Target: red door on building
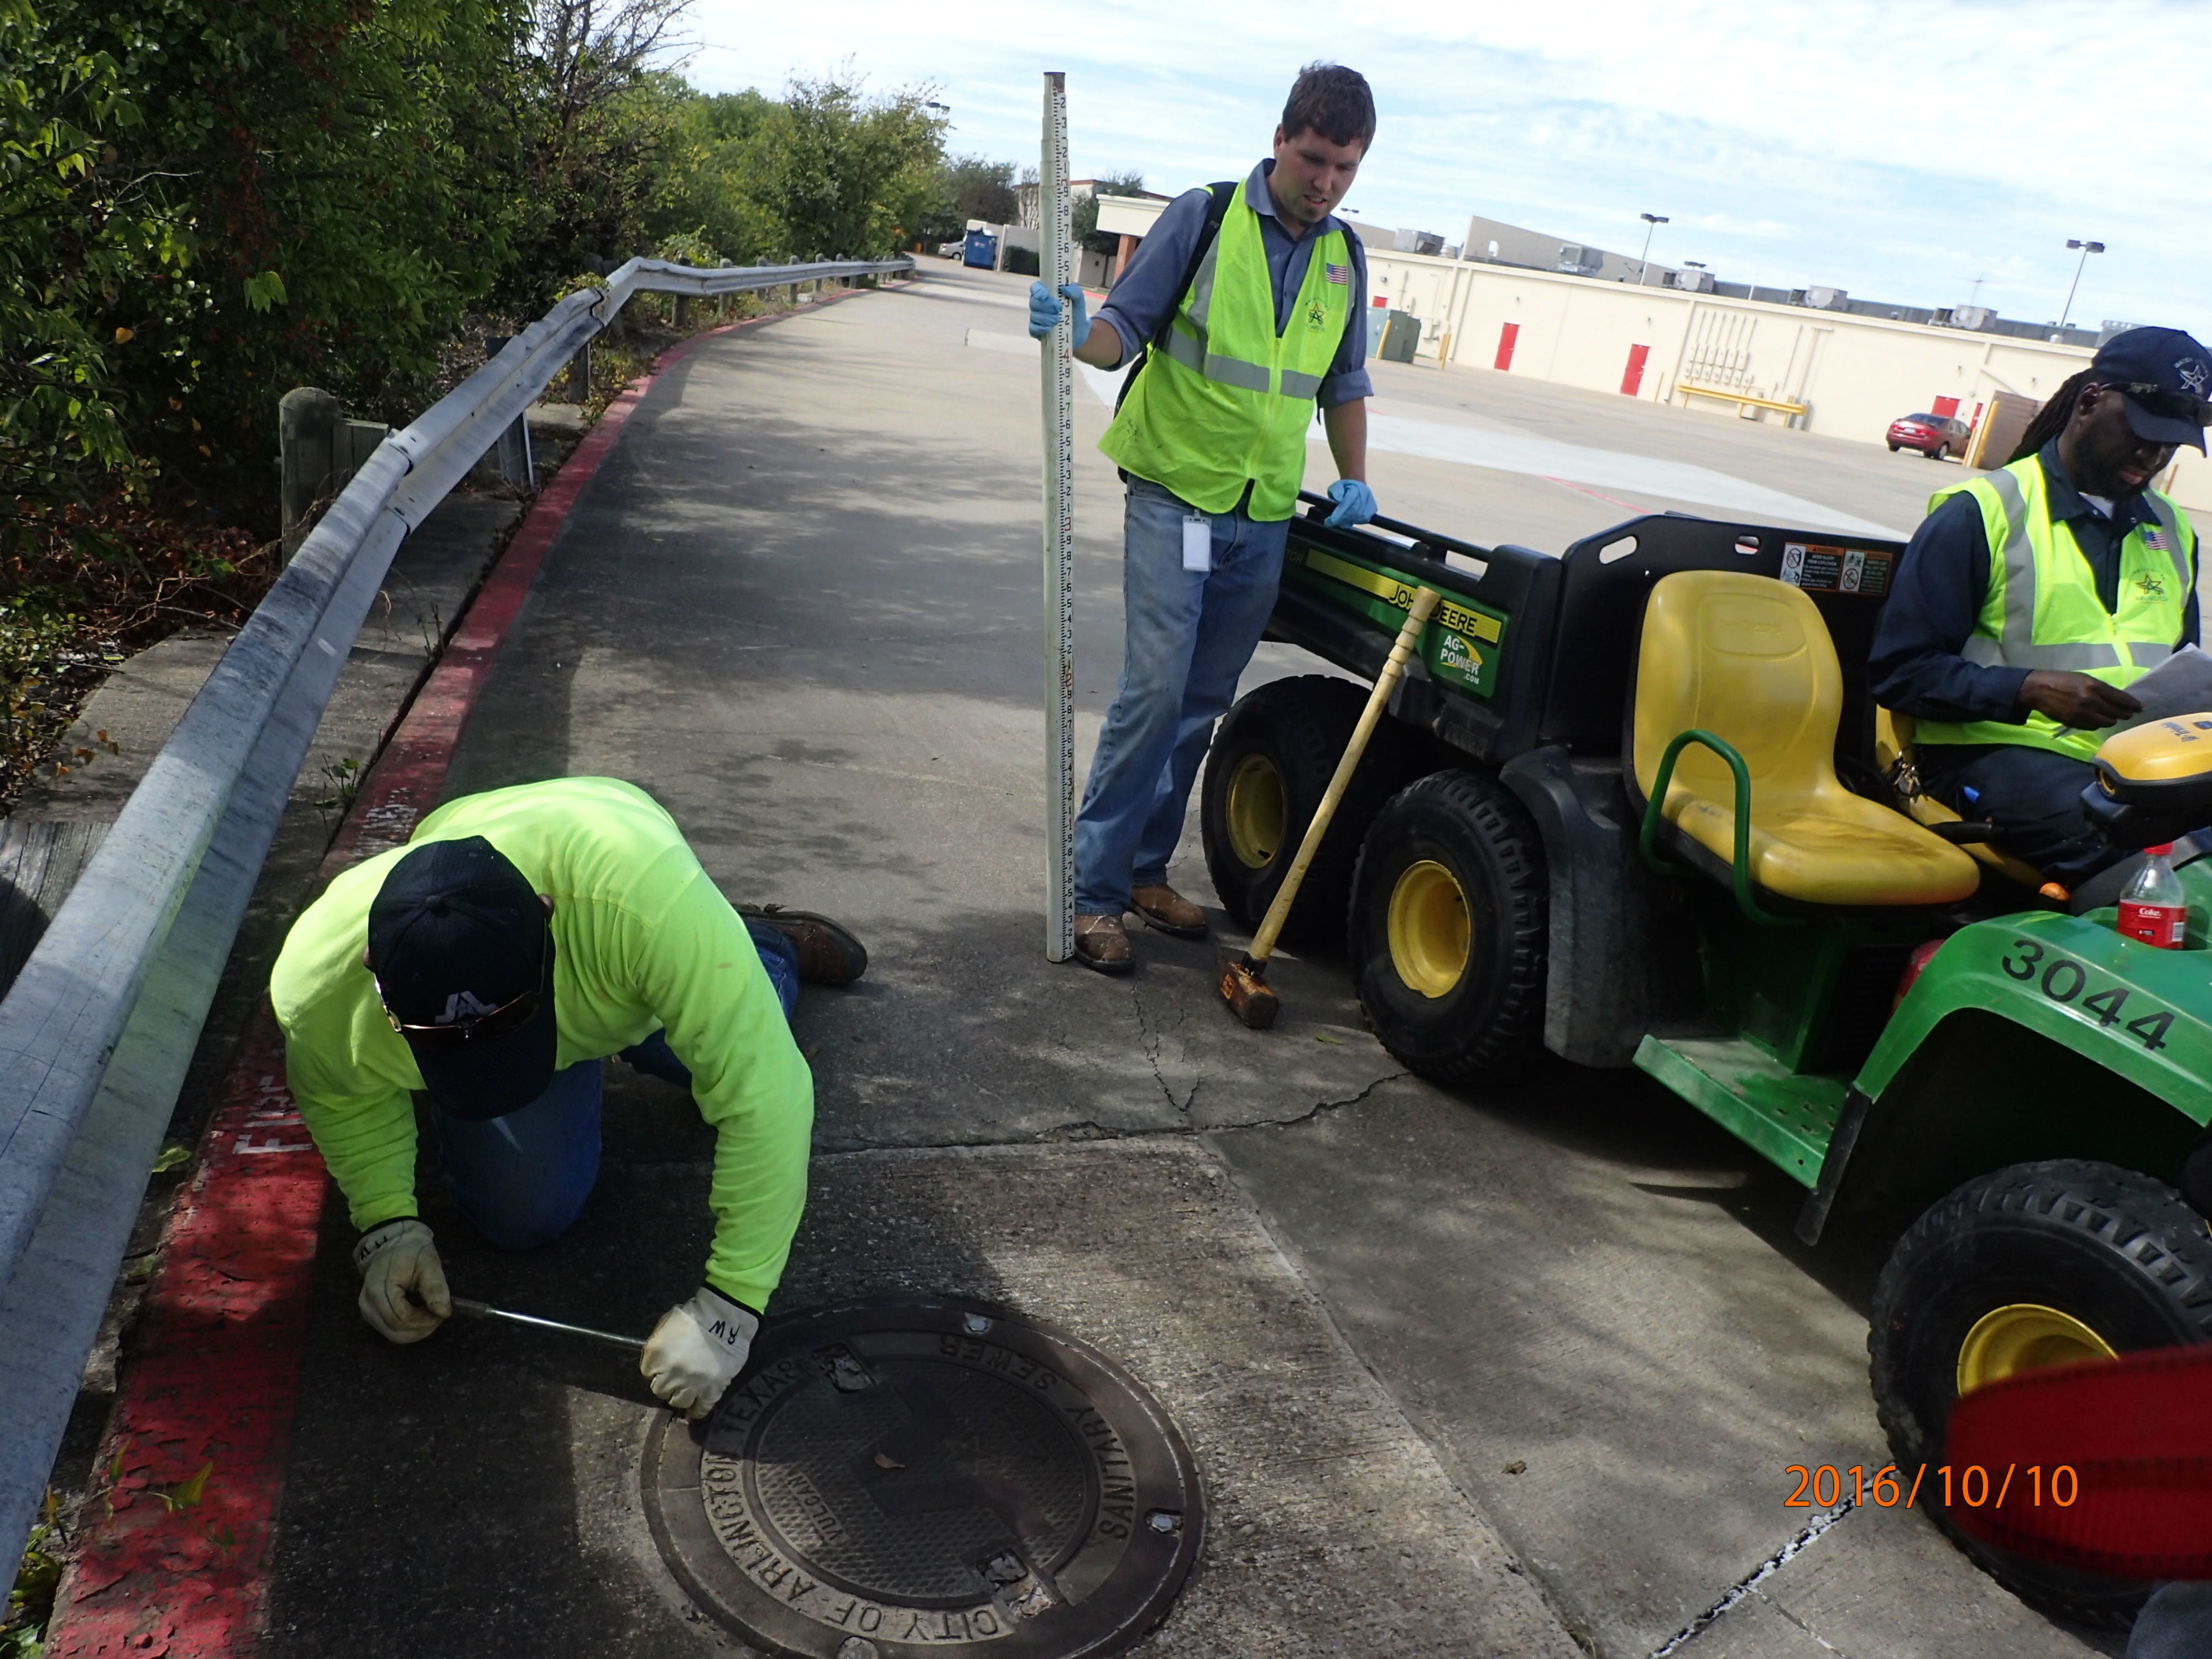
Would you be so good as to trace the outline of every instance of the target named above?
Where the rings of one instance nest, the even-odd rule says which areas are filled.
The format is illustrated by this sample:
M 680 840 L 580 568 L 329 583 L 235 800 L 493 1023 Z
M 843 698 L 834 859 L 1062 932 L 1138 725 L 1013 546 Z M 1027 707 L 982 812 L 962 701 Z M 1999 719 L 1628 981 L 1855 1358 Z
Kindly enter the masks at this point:
M 1961 400 L 1954 397 L 1937 397 L 1932 401 L 1930 412 L 1941 418 L 1951 418 L 1955 416 Z
M 1507 322 L 1502 327 L 1493 367 L 1499 371 L 1510 370 L 1519 331 L 1519 325 Z
M 1621 394 L 1633 397 L 1638 395 L 1650 349 L 1648 345 L 1631 344 L 1620 389 Z

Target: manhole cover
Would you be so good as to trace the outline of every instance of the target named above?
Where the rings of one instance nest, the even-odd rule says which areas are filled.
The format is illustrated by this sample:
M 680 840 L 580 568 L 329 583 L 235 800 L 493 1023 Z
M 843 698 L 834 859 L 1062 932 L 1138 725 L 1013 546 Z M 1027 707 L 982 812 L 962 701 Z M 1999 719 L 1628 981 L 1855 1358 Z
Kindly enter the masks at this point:
M 675 1573 L 703 1607 L 752 1644 L 809 1659 L 898 1659 L 969 1651 L 1003 1659 L 1064 1659 L 1111 1653 L 1163 1618 L 1198 1554 L 1203 1529 L 1203 1499 L 1189 1452 L 1163 1409 L 1109 1359 L 1068 1335 L 985 1304 L 935 1301 L 846 1307 L 778 1324 L 763 1332 L 747 1373 L 704 1425 L 665 1416 L 653 1430 L 645 1463 L 645 1503 L 656 1541 Z

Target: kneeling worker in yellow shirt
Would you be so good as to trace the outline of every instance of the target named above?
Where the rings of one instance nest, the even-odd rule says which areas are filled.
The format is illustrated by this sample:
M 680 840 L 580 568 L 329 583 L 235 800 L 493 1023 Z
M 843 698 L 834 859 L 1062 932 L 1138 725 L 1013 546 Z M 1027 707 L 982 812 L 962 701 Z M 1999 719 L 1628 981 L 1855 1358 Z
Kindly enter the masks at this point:
M 812 1114 L 811 1078 L 787 1025 L 799 981 L 848 983 L 866 969 L 866 954 L 848 932 L 820 916 L 731 906 L 714 886 L 670 816 L 640 789 L 616 780 L 578 777 L 462 797 L 424 817 L 410 843 L 343 873 L 293 926 L 271 976 L 271 998 L 286 1039 L 288 1079 L 297 1105 L 363 1235 L 355 1249 L 363 1317 L 392 1342 L 421 1340 L 452 1312 L 434 1238 L 416 1212 L 415 1090 L 431 1097 L 448 1195 L 494 1244 L 523 1249 L 550 1241 L 574 1222 L 596 1181 L 600 1152 L 600 1061 L 610 1055 L 688 1088 L 718 1136 L 710 1200 L 718 1224 L 700 1290 L 656 1324 L 641 1364 L 657 1397 L 697 1417 L 711 1409 L 742 1366 L 803 1210 Z

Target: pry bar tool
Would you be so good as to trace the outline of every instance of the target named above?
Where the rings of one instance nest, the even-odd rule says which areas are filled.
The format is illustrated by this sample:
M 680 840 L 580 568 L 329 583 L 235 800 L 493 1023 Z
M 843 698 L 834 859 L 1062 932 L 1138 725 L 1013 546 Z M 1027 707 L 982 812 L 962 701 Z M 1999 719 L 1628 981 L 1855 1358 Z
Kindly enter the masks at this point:
M 450 1298 L 454 1312 L 475 1317 L 502 1321 L 543 1330 L 592 1340 L 633 1352 L 641 1352 L 646 1345 L 643 1340 L 496 1308 L 477 1300 L 456 1296 Z

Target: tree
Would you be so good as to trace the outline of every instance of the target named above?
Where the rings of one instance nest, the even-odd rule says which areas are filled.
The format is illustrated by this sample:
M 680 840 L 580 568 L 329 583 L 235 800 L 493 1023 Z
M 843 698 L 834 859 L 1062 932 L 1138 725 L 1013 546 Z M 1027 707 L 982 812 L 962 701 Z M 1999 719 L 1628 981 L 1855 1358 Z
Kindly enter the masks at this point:
M 118 175 L 106 164 L 112 141 L 137 125 L 140 112 L 122 92 L 118 66 L 106 52 L 87 52 L 43 27 L 26 0 L 0 0 L 0 482 L 11 530 L 17 513 L 87 496 L 130 459 L 124 427 L 112 400 L 109 356 L 89 314 L 103 289 L 149 253 L 157 264 L 185 257 L 176 223 L 161 211 L 143 181 Z
M 1120 240 L 1117 234 L 1099 233 L 1097 228 L 1101 197 L 1111 195 L 1140 197 L 1146 194 L 1141 173 L 1103 174 L 1094 181 L 1093 194 L 1074 204 L 1071 216 L 1073 234 L 1079 244 L 1092 252 L 1108 255 L 1117 252 Z
M 75 75 L 59 117 L 85 136 L 71 161 L 46 156 L 46 182 L 23 199 L 62 190 L 78 216 L 18 241 L 7 274 L 12 305 L 32 295 L 99 346 L 113 406 L 135 454 L 156 462 L 177 490 L 270 512 L 276 399 L 289 386 L 313 380 L 365 409 L 404 410 L 425 386 L 465 306 L 483 295 L 506 258 L 514 192 L 501 156 L 512 150 L 495 100 L 520 0 L 38 0 L 40 27 L 32 51 L 50 88 Z
M 736 187 L 749 203 L 775 225 L 778 254 L 799 260 L 886 256 L 921 236 L 938 202 L 944 123 L 930 106 L 934 88 L 908 88 L 871 100 L 856 80 L 833 78 L 792 82 L 782 102 L 770 106 L 748 138 L 732 171 Z
M 647 219 L 648 234 L 658 242 L 671 236 L 695 234 L 732 264 L 756 264 L 769 258 L 782 240 L 775 215 L 747 189 L 754 141 L 777 106 L 758 92 L 749 90 L 734 94 L 690 95 L 678 104 Z
M 921 230 L 921 240 L 932 245 L 959 239 L 971 218 L 994 223 L 1012 223 L 1018 210 L 1013 188 L 1015 168 L 1011 162 L 993 161 L 978 155 L 945 158 L 938 167 L 933 202 Z
M 509 119 L 519 135 L 518 207 L 523 217 L 515 258 L 502 275 L 497 297 L 514 309 L 534 312 L 568 279 L 627 259 L 646 243 L 669 170 L 686 149 L 685 112 L 696 97 L 676 74 L 689 45 L 677 31 L 692 0 L 526 0 L 526 29 L 505 82 Z

